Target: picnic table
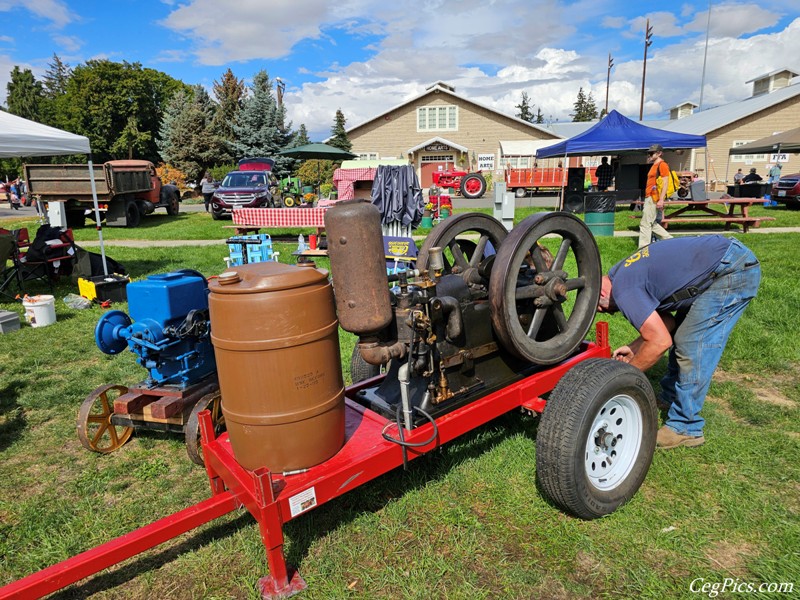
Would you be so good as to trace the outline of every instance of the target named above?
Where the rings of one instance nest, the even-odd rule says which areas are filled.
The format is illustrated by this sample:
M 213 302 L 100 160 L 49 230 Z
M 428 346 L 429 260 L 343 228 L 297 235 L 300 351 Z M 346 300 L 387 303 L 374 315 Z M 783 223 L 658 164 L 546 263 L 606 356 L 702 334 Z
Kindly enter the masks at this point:
M 320 235 L 324 229 L 324 218 L 325 208 L 242 208 L 233 210 L 232 219 L 233 225 L 225 227 L 235 228 L 238 235 L 245 235 L 249 233 L 256 233 L 263 228 L 316 228 Z
M 745 234 L 750 227 L 759 227 L 762 221 L 775 221 L 774 217 L 753 217 L 748 214 L 749 208 L 754 204 L 762 204 L 764 199 L 754 198 L 721 198 L 698 201 L 677 200 L 665 202 L 664 215 L 661 223 L 666 229 L 670 223 L 698 223 L 702 222 L 717 223 L 724 223 L 726 230 L 730 230 L 732 224 L 740 224 Z

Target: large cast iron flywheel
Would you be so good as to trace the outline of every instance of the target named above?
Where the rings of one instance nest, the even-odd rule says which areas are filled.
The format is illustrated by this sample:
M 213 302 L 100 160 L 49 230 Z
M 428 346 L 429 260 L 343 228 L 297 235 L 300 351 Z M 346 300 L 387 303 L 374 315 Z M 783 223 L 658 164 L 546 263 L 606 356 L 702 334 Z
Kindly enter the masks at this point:
M 419 269 L 427 269 L 429 252 L 431 247 L 442 247 L 445 265 L 445 274 L 464 274 L 468 271 L 479 267 L 483 261 L 496 253 L 508 233 L 499 221 L 490 216 L 480 213 L 466 213 L 443 220 L 432 229 L 418 253 L 417 264 Z
M 600 291 L 601 267 L 599 252 L 592 233 L 579 218 L 565 213 L 538 213 L 525 219 L 512 230 L 499 249 L 492 268 L 489 283 L 489 295 L 493 327 L 503 346 L 512 353 L 535 364 L 549 365 L 562 361 L 573 353 L 584 339 L 593 322 Z M 552 261 L 547 250 L 552 253 Z

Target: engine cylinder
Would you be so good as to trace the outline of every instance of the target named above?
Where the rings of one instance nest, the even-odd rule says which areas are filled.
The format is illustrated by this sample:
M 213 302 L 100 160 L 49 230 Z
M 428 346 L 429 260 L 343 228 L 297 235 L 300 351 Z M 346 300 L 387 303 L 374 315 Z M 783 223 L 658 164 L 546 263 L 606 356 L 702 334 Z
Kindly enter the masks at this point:
M 232 448 L 237 461 L 250 470 L 265 466 L 274 472 L 304 469 L 323 462 L 338 452 L 344 442 L 344 390 L 338 336 L 338 328 L 331 285 L 324 270 L 298 267 L 274 262 L 265 262 L 239 266 L 210 282 L 209 304 L 223 410 Z
M 325 212 L 325 219 L 328 241 L 328 249 L 335 292 L 337 312 L 342 329 L 362 336 L 375 334 L 389 325 L 393 317 L 388 286 L 380 220 L 380 213 L 377 208 L 367 202 L 357 201 L 341 203 Z

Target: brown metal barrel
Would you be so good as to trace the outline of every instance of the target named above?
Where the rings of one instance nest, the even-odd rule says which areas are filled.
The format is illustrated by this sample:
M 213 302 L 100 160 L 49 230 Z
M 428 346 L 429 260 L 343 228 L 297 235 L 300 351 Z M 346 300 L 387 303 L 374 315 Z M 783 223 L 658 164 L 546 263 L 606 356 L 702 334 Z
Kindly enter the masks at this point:
M 337 453 L 344 443 L 344 390 L 338 338 L 338 327 L 331 285 L 324 270 L 267 262 L 236 267 L 209 282 L 209 302 L 212 336 L 222 398 L 222 408 L 232 448 L 237 461 L 250 470 L 265 466 L 274 472 L 304 469 L 323 462 Z

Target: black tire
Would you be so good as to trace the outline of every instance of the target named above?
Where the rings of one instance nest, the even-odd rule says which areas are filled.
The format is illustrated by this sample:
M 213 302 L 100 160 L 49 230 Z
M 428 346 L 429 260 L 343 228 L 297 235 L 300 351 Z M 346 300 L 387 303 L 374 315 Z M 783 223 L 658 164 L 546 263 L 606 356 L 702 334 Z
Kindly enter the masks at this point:
M 527 193 L 527 189 L 522 187 L 519 187 L 514 189 L 514 193 L 516 198 L 522 198 L 526 197 Z
M 213 220 L 221 220 L 223 217 L 223 211 L 219 211 L 214 209 L 212 205 L 211 210 L 211 215 Z
M 295 207 L 297 203 L 297 201 L 293 196 L 289 195 L 285 195 L 282 199 L 282 203 L 284 207 L 288 208 Z
M 166 208 L 167 214 L 171 216 L 175 216 L 179 214 L 180 206 L 180 199 L 177 192 L 172 196 L 170 197 L 169 202 Z
M 125 211 L 126 217 L 126 227 L 131 228 L 135 228 L 139 226 L 141 222 L 142 217 L 140 209 L 138 205 L 135 201 L 128 201 L 126 205 Z
M 68 210 L 66 213 L 66 220 L 68 228 L 75 228 L 84 227 L 86 218 L 85 210 Z
M 382 373 L 382 367 L 377 365 L 373 365 L 366 362 L 361 355 L 357 346 L 353 348 L 353 350 L 351 357 L 350 366 L 351 382 L 355 384 L 378 375 Z
M 486 191 L 487 185 L 483 175 L 476 173 L 471 173 L 462 177 L 460 185 L 460 192 L 463 197 L 470 199 L 481 198 Z
M 221 409 L 221 398 L 220 391 L 218 390 L 202 397 L 193 408 L 184 430 L 187 453 L 190 459 L 196 464 L 203 466 L 204 462 L 202 455 L 202 446 L 200 440 L 199 413 L 206 409 L 211 410 L 215 436 L 219 436 L 226 429 L 224 416 Z
M 594 519 L 611 513 L 629 500 L 636 493 L 648 472 L 655 448 L 658 418 L 654 392 L 646 376 L 639 370 L 627 364 L 610 359 L 589 359 L 578 364 L 564 375 L 548 399 L 538 428 L 536 458 L 537 481 L 543 494 L 558 507 L 583 519 Z M 614 461 L 604 462 L 614 456 Z

